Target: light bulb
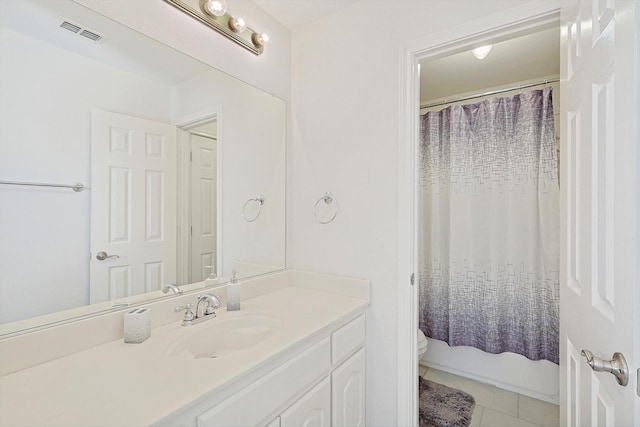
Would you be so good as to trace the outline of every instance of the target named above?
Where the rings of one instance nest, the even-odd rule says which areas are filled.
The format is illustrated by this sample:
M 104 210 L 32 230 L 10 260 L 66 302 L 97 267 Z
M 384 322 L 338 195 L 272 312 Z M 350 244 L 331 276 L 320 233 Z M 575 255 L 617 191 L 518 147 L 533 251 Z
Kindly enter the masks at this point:
M 204 5 L 206 12 L 212 15 L 217 16 L 222 16 L 226 13 L 227 9 L 226 0 L 207 0 Z
M 492 45 L 486 45 L 471 50 L 471 53 L 479 60 L 481 60 L 488 56 L 492 49 Z
M 228 23 L 230 29 L 237 33 L 242 33 L 246 28 L 246 23 L 243 18 L 239 17 L 237 18 L 231 18 Z
M 252 33 L 251 39 L 254 45 L 258 47 L 263 47 L 265 43 L 269 42 L 269 36 L 265 33 L 260 34 L 256 33 Z

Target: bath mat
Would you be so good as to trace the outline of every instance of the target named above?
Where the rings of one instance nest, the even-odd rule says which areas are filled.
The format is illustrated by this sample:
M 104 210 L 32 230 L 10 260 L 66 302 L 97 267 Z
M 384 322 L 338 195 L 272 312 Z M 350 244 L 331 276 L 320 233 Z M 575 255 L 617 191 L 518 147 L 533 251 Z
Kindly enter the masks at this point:
M 475 401 L 473 397 L 465 392 L 443 385 L 419 377 L 419 423 L 420 427 L 469 427 L 471 420 Z

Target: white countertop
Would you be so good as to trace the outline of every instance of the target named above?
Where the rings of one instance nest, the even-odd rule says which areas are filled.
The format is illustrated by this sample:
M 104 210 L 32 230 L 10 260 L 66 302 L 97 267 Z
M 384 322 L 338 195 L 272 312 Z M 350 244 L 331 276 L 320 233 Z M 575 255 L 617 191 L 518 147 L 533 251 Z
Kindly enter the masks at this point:
M 242 301 L 240 313 L 269 312 L 281 319 L 281 326 L 271 337 L 247 349 L 213 359 L 180 360 L 166 356 L 166 350 L 172 341 L 190 331 L 206 326 L 217 318 L 185 328 L 176 322 L 153 329 L 150 339 L 140 344 L 125 344 L 122 339 L 95 347 L 52 361 L 0 377 L 0 426 L 141 426 L 156 423 L 190 405 L 195 401 L 231 386 L 251 372 L 295 347 L 324 334 L 359 314 L 369 304 L 369 300 L 301 287 L 292 286 Z M 234 315 L 224 309 L 217 310 L 218 319 Z

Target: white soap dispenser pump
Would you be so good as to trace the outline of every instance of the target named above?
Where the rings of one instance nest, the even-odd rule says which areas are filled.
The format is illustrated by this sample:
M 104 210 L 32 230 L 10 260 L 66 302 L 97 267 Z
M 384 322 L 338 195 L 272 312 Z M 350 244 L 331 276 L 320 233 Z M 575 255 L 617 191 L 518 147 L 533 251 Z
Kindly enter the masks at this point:
M 216 272 L 216 266 L 214 265 L 208 265 L 204 267 L 208 269 L 209 269 L 209 273 L 207 277 L 204 282 L 205 287 L 207 287 L 215 285 L 219 283 Z
M 232 276 L 227 287 L 227 311 L 235 311 L 240 310 L 240 285 L 237 278 L 235 268 L 232 271 Z

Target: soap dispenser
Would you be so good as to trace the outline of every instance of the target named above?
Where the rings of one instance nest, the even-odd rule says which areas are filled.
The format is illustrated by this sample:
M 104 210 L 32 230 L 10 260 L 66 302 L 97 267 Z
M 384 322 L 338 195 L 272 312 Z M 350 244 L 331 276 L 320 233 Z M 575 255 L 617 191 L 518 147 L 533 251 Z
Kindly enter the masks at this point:
M 227 311 L 235 311 L 240 310 L 240 285 L 236 276 L 236 271 L 234 268 L 232 271 L 232 276 L 227 287 Z
M 204 267 L 208 269 L 209 269 L 209 273 L 207 277 L 204 282 L 204 286 L 207 287 L 212 286 L 218 283 L 219 281 L 217 278 L 216 270 L 216 266 L 214 265 L 208 265 Z

